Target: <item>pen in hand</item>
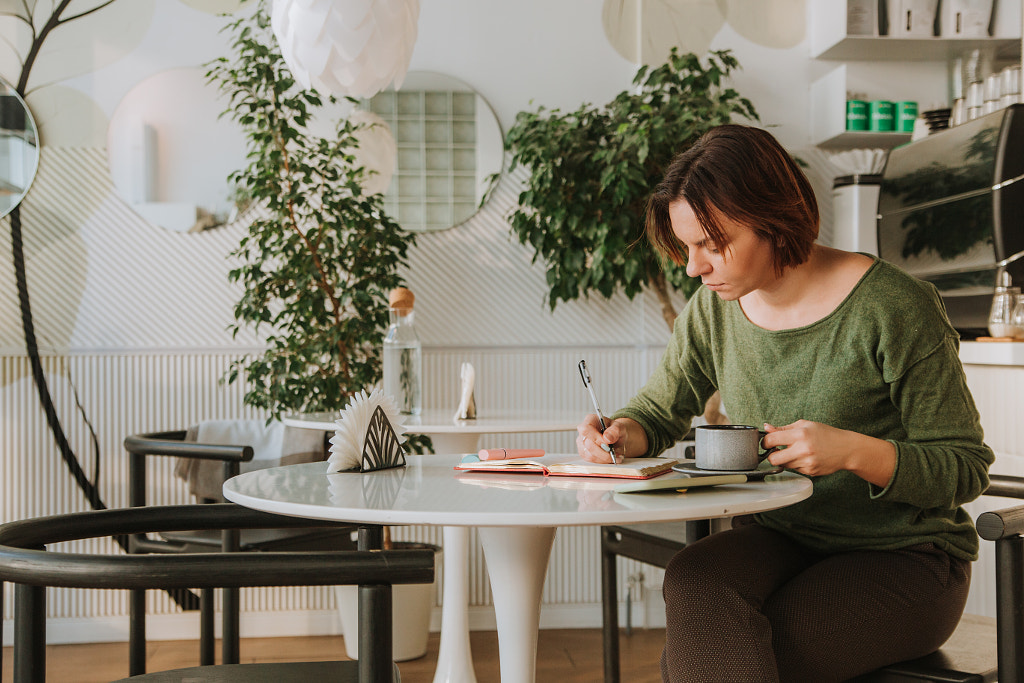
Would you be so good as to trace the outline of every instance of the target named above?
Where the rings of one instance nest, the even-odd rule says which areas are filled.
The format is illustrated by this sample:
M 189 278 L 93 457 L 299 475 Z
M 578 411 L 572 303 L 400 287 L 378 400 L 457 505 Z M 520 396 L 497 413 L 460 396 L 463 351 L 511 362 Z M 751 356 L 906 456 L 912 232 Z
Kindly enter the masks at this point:
M 579 370 L 583 383 L 589 394 L 597 416 L 600 423 L 602 432 L 607 428 L 608 424 L 599 404 L 593 389 L 590 376 L 586 366 L 586 360 L 581 360 L 578 365 Z M 599 444 L 602 449 L 609 453 L 613 464 L 617 462 L 614 450 L 607 444 Z

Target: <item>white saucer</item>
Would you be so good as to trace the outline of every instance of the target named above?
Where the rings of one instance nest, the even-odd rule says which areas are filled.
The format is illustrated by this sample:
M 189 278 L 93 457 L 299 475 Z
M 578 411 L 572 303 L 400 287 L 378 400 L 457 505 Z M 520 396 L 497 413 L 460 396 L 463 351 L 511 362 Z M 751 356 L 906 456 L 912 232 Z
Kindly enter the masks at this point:
M 713 470 L 697 468 L 693 460 L 683 460 L 672 467 L 672 470 L 692 475 L 710 475 L 733 474 L 745 474 L 751 479 L 763 479 L 763 477 L 780 473 L 785 469 L 781 466 L 776 466 L 764 469 L 742 470 Z

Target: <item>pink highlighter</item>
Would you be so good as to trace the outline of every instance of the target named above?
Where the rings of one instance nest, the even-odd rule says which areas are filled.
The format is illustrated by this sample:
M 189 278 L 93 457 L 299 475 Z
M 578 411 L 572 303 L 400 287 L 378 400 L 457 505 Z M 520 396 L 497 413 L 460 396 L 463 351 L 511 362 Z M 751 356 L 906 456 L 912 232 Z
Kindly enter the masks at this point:
M 478 452 L 478 456 L 481 461 L 488 460 L 497 460 L 523 458 L 530 458 L 543 457 L 546 452 L 542 449 L 482 449 Z

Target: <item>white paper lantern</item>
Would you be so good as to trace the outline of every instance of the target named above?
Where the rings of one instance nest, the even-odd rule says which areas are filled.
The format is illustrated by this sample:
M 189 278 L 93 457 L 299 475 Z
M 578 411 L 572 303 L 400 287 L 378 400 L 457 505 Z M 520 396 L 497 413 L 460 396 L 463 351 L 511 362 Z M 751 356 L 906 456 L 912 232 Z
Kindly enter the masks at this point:
M 406 74 L 417 35 L 419 0 L 273 0 L 272 27 L 281 48 L 282 55 L 297 81 L 307 88 L 314 88 L 321 93 L 369 98 L 393 82 L 398 88 Z

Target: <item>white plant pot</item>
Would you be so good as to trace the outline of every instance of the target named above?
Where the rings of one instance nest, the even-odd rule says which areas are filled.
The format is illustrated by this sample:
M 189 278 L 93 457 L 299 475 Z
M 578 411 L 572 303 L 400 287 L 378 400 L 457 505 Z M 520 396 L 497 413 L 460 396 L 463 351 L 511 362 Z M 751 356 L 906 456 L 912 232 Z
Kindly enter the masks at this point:
M 417 543 L 395 542 L 396 547 L 434 548 L 435 552 L 435 582 L 431 584 L 408 584 L 394 585 L 392 589 L 392 611 L 393 657 L 395 661 L 408 661 L 426 655 L 431 613 L 434 603 L 435 586 L 440 575 L 443 554 L 440 547 Z M 356 586 L 335 586 L 337 605 L 341 621 L 346 653 L 349 658 L 358 660 L 358 603 Z

